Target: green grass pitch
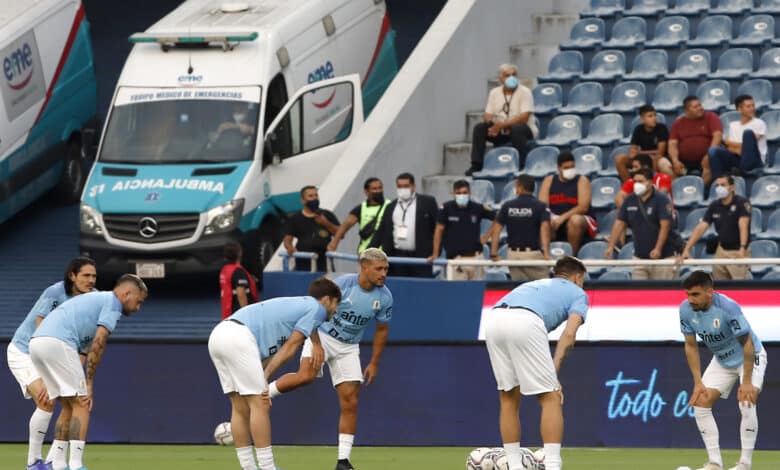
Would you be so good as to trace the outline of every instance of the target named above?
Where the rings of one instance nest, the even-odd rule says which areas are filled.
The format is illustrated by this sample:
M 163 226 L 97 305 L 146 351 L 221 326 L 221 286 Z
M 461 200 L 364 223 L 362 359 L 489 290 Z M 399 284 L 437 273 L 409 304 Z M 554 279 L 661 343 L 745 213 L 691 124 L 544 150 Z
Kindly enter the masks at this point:
M 198 470 L 234 470 L 239 468 L 233 447 L 180 445 L 110 445 L 92 444 L 85 449 L 85 464 L 91 470 L 168 470 L 175 469 Z M 706 455 L 703 449 L 641 449 L 563 448 L 565 470 L 627 470 L 674 470 L 681 466 L 688 466 L 696 469 L 705 461 Z M 359 470 L 465 470 L 465 460 L 470 448 L 447 447 L 355 447 L 351 459 Z M 332 470 L 335 466 L 336 449 L 332 447 L 302 446 L 279 446 L 274 448 L 277 466 L 284 470 Z M 0 444 L 0 470 L 21 470 L 25 468 L 26 446 L 19 444 Z M 754 454 L 753 470 L 780 470 L 780 451 L 758 451 Z M 728 469 L 738 458 L 738 451 L 728 450 L 723 456 Z

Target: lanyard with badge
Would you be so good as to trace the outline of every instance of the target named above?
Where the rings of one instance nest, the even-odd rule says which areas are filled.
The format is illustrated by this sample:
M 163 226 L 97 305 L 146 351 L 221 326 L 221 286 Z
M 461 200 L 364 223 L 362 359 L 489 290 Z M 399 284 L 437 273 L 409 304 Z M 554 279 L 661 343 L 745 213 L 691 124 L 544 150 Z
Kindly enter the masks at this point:
M 507 99 L 506 93 L 503 93 L 504 100 L 505 102 L 502 108 L 503 113 L 506 115 L 506 121 L 510 120 L 511 101 L 514 95 L 515 91 L 512 92 Z M 501 129 L 501 134 L 509 135 L 512 129 L 506 128 Z
M 396 238 L 399 240 L 407 240 L 409 233 L 409 229 L 405 222 L 406 215 L 408 210 L 415 201 L 416 197 L 416 194 L 410 199 L 405 208 L 403 204 L 399 199 L 398 204 L 402 211 L 402 219 L 401 224 L 396 229 Z

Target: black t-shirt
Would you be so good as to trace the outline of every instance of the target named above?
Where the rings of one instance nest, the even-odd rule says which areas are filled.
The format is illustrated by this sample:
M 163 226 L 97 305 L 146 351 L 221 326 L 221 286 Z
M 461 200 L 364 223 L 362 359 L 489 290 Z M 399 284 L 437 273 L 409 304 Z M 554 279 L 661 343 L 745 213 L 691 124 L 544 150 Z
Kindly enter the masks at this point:
M 751 205 L 748 200 L 735 194 L 730 204 L 725 205 L 719 200 L 713 201 L 708 207 L 702 220 L 710 224 L 714 223 L 722 248 L 728 250 L 738 250 L 740 247 L 740 241 L 738 220 L 742 217 L 751 217 Z
M 546 205 L 531 195 L 522 195 L 504 203 L 498 213 L 496 220 L 507 228 L 508 247 L 515 249 L 521 249 L 540 250 L 540 227 L 543 222 L 550 220 L 550 212 Z
M 627 197 L 619 211 L 617 219 L 626 222 L 632 231 L 635 257 L 646 259 L 650 259 L 650 252 L 654 249 L 660 230 L 660 220 L 672 221 L 673 206 L 668 196 L 655 190 L 652 195 L 643 203 L 650 223 L 647 222 L 639 209 L 640 199 L 636 194 L 632 194 Z M 666 258 L 674 255 L 674 248 L 671 243 L 672 236 L 668 236 L 663 248 L 661 257 Z
M 668 141 L 669 135 L 667 127 L 663 123 L 659 123 L 651 130 L 648 132 L 643 124 L 639 124 L 634 130 L 630 141 L 631 145 L 638 145 L 641 151 L 647 151 L 657 149 L 660 143 L 663 142 Z
M 495 219 L 495 212 L 487 206 L 470 201 L 466 207 L 459 207 L 455 201 L 447 201 L 438 212 L 437 223 L 445 226 L 443 237 L 443 245 L 448 260 L 463 255 L 471 256 L 482 251 L 482 246 L 480 242 L 481 220 L 486 219 L 491 220 Z
M 243 269 L 238 268 L 234 270 L 231 281 L 231 289 L 233 293 L 232 298 L 232 311 L 236 312 L 241 306 L 238 301 L 237 295 L 235 293 L 237 288 L 241 287 L 245 288 L 249 305 L 257 300 L 252 298 L 249 280 L 246 271 Z
M 298 239 L 296 246 L 297 251 L 322 253 L 326 251 L 328 245 L 332 238 L 331 233 L 324 227 L 316 222 L 314 218 L 307 217 L 300 211 L 290 217 L 285 233 L 287 235 L 292 235 Z M 323 214 L 327 220 L 336 225 L 339 225 L 339 221 L 331 211 L 321 209 L 319 212 Z

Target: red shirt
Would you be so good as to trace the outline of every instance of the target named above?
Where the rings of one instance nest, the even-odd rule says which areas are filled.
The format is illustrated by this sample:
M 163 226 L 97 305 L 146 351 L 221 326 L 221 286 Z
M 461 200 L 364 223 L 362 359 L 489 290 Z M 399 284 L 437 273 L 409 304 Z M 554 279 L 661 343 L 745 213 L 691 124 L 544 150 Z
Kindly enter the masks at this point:
M 672 180 L 669 175 L 662 173 L 655 173 L 653 180 L 653 184 L 656 189 L 661 191 L 668 195 L 671 200 L 672 198 Z M 633 178 L 630 178 L 623 183 L 621 191 L 627 194 L 633 194 L 634 181 Z
M 673 123 L 671 129 L 670 140 L 678 140 L 679 160 L 684 161 L 693 162 L 697 163 L 701 161 L 709 149 L 713 134 L 716 132 L 722 132 L 722 124 L 717 114 L 706 110 L 704 116 L 699 119 L 691 119 L 684 116 L 677 118 Z

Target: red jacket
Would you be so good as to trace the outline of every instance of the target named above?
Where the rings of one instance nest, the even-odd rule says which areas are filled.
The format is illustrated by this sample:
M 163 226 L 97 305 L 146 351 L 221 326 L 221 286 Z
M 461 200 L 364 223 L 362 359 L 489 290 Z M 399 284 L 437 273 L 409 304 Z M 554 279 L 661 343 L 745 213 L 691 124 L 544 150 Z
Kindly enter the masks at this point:
M 234 293 L 232 282 L 233 275 L 236 269 L 241 269 L 246 273 L 249 283 L 249 303 L 253 303 L 259 300 L 258 290 L 253 276 L 242 266 L 238 263 L 232 263 L 224 265 L 219 276 L 221 298 L 222 320 L 235 313 L 232 308 Z

